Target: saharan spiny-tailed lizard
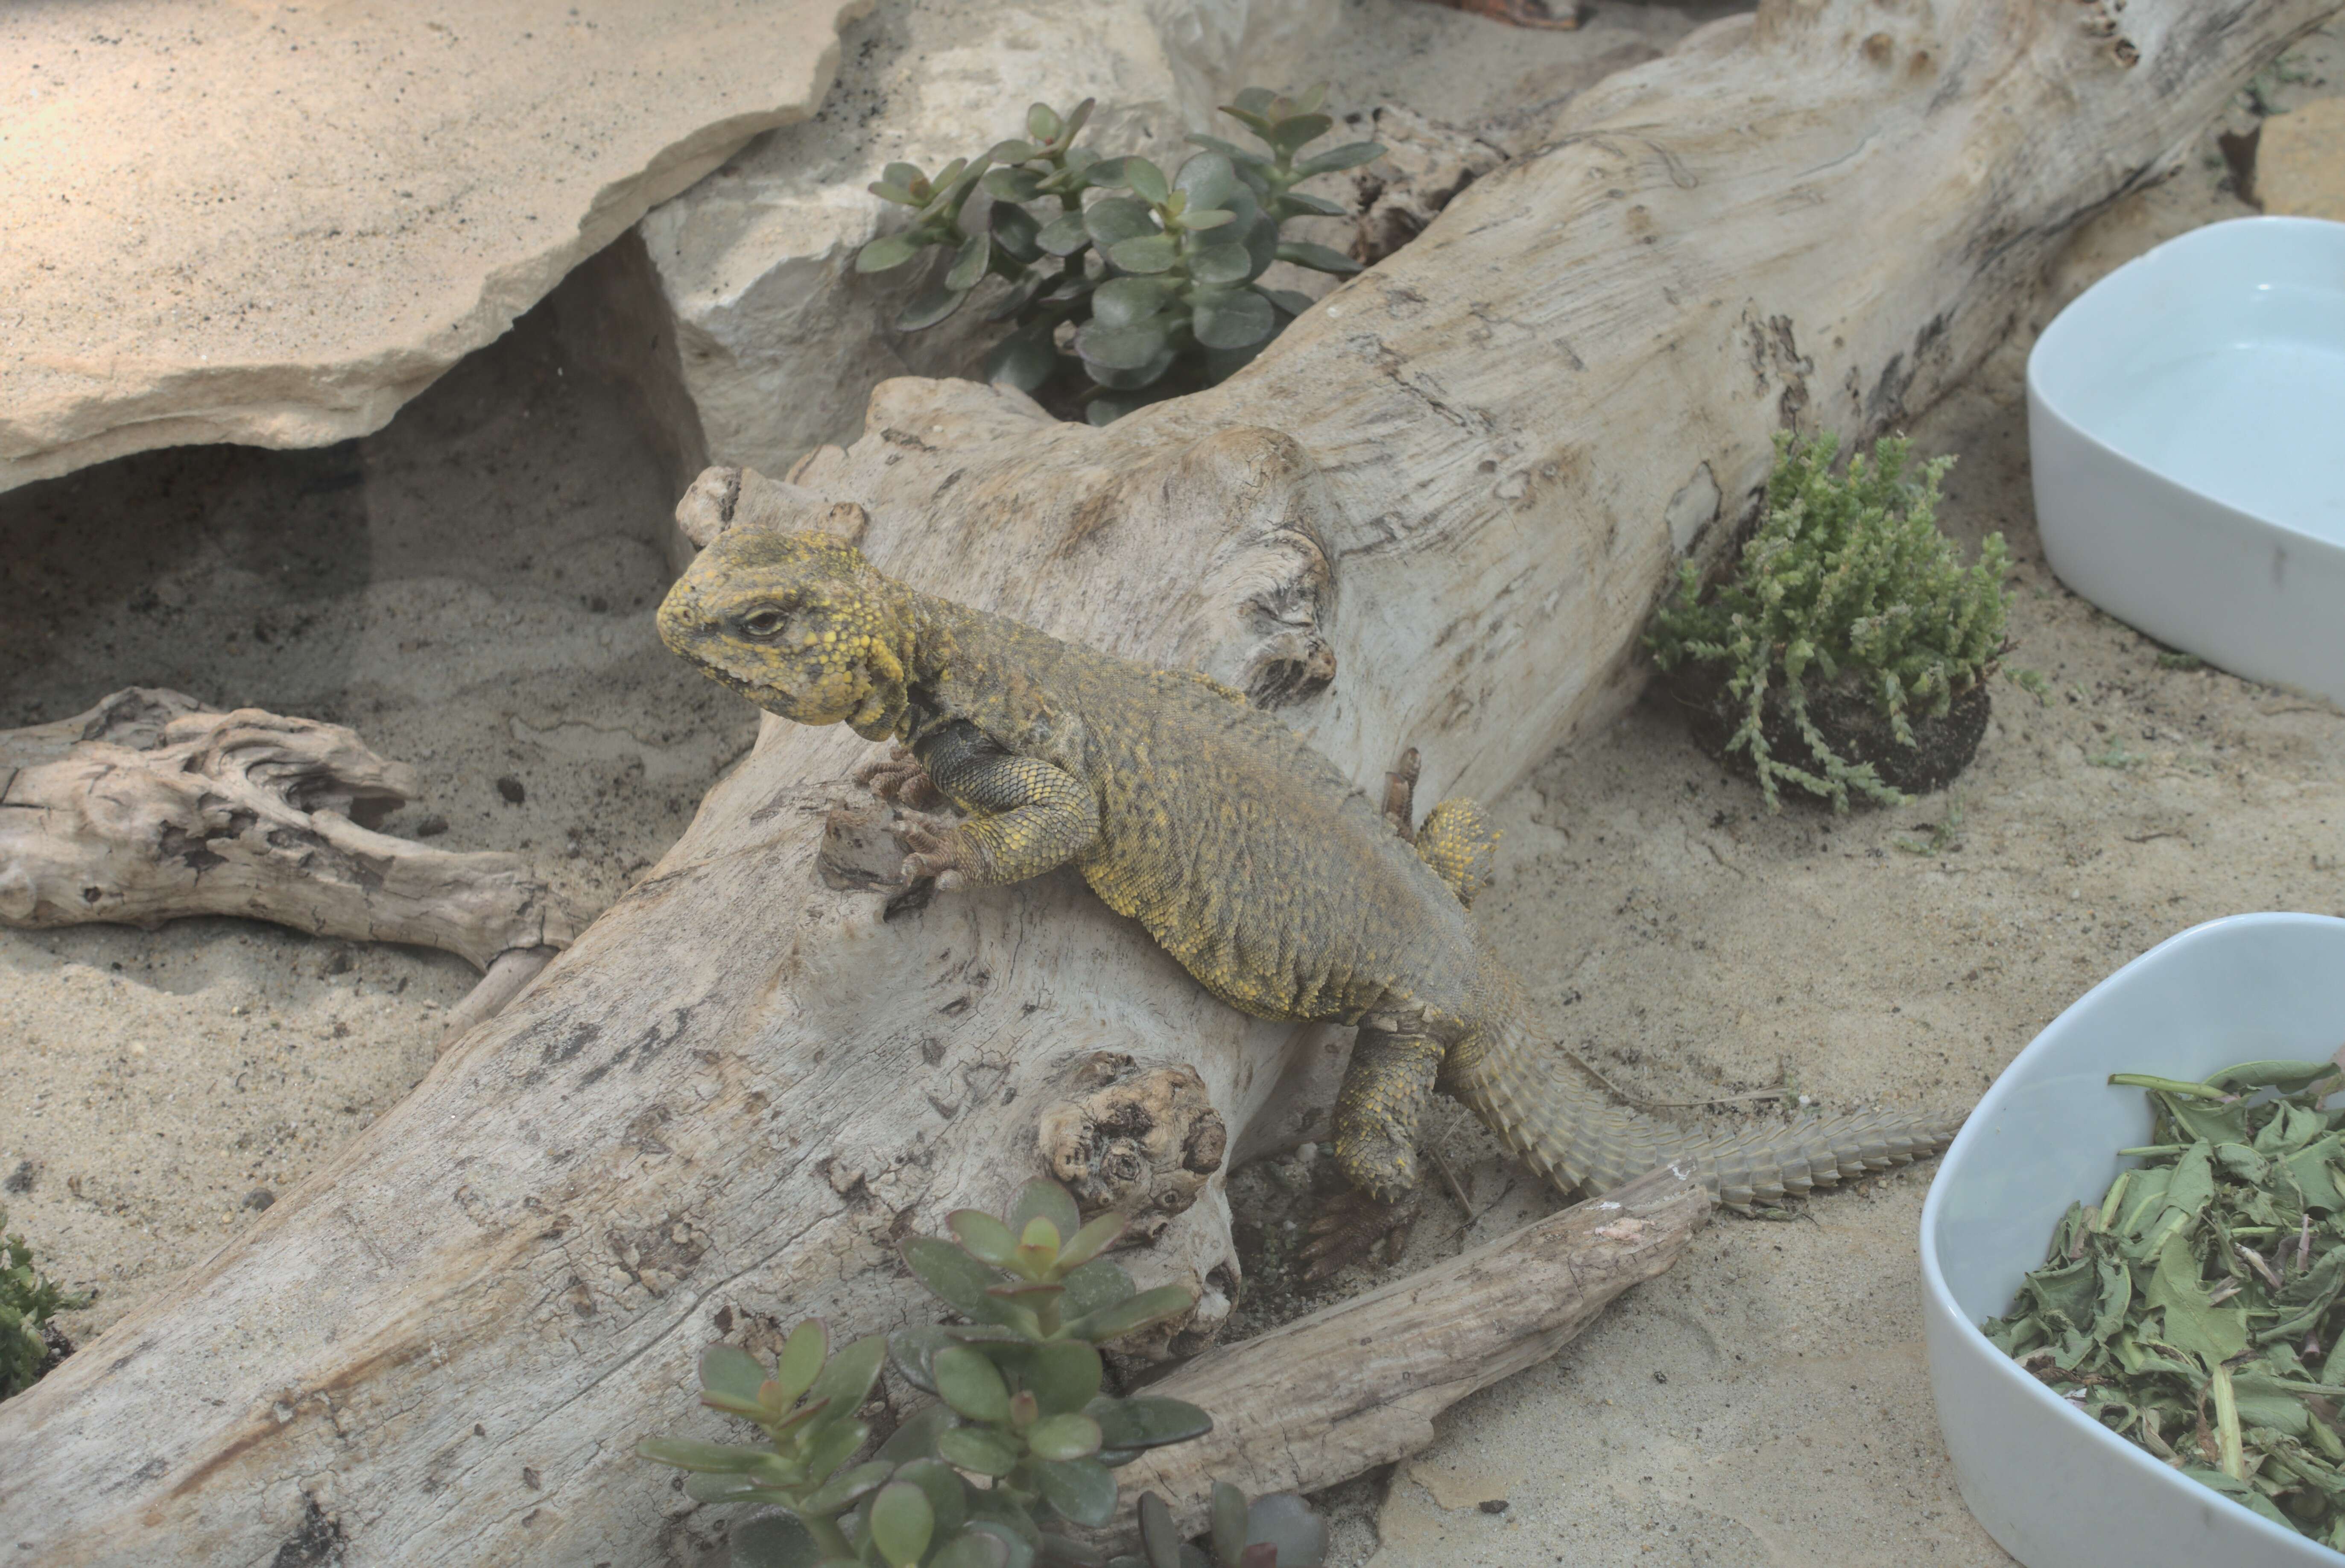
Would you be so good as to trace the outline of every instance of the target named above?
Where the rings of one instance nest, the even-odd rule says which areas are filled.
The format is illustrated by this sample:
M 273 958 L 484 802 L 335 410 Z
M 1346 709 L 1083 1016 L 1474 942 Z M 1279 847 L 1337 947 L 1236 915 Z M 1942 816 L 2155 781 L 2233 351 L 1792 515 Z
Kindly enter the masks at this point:
M 1494 839 L 1477 805 L 1451 799 L 1429 812 L 1413 847 L 1336 768 L 1278 720 L 1206 676 L 1145 666 L 1056 639 L 1019 623 L 917 592 L 877 572 L 855 548 L 829 535 L 737 528 L 719 535 L 675 585 L 657 617 L 667 646 L 770 712 L 812 726 L 845 722 L 866 738 L 904 741 L 910 755 L 865 771 L 886 794 L 932 785 L 969 817 L 914 821 L 905 831 L 905 874 L 950 887 L 1015 882 L 1071 862 L 1111 909 L 1136 920 L 1213 995 L 1258 1018 L 1356 1024 L 1355 1050 L 1337 1098 L 1334 1153 L 1342 1174 L 1373 1201 L 1393 1204 L 1416 1187 L 1419 1117 L 1436 1086 L 1463 1100 L 1507 1145 L 1565 1190 L 1601 1191 L 1680 1158 L 1726 1204 L 1760 1205 L 1939 1150 L 1960 1119 L 1868 1112 L 1704 1137 L 1612 1104 L 1556 1070 L 1556 1058 L 1528 1029 L 1518 984 L 1479 939 L 1467 906 L 1487 880 Z

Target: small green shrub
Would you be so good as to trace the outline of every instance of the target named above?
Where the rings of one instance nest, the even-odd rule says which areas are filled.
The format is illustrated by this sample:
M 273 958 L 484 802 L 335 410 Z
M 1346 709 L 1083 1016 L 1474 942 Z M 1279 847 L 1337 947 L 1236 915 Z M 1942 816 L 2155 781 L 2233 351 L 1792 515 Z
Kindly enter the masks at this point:
M 1941 478 L 1954 460 L 1943 456 L 1920 466 L 1918 479 L 1909 477 L 1910 442 L 1886 437 L 1835 476 L 1833 437 L 1802 443 L 1780 433 L 1761 523 L 1727 578 L 1706 598 L 1693 564 L 1684 565 L 1675 591 L 1660 607 L 1647 642 L 1664 671 L 1688 661 L 1725 666 L 1727 690 L 1742 715 L 1726 749 L 1748 753 L 1771 807 L 1778 804 L 1778 783 L 1788 781 L 1845 808 L 1852 791 L 1885 804 L 1903 799 L 1867 763 L 1852 763 L 1837 753 L 1809 714 L 1812 683 L 1842 684 L 1864 695 L 1904 745 L 1914 745 L 1911 718 L 1945 715 L 1953 700 L 1988 677 L 2005 649 L 2008 558 L 2001 534 L 1989 535 L 1975 563 L 1965 567 L 1934 522 Z M 1761 726 L 1769 693 L 1775 692 L 1822 770 L 1796 767 L 1772 755 Z
M 1030 1182 L 1006 1218 L 963 1209 L 947 1218 L 959 1244 L 925 1237 L 907 1243 L 903 1257 L 912 1274 L 965 1320 L 858 1339 L 833 1356 L 818 1319 L 798 1324 L 770 1370 L 750 1351 L 720 1344 L 701 1358 L 702 1403 L 761 1427 L 766 1441 L 757 1447 L 657 1437 L 638 1445 L 642 1456 L 690 1471 L 686 1492 L 700 1502 L 770 1503 L 786 1512 L 750 1521 L 731 1532 L 735 1568 L 1029 1568 L 1036 1563 L 1099 1568 L 1105 1559 L 1047 1528 L 1056 1521 L 1093 1527 L 1111 1522 L 1118 1496 L 1112 1471 L 1151 1449 L 1202 1436 L 1213 1424 L 1204 1411 L 1174 1399 L 1103 1395 L 1101 1347 L 1188 1311 L 1195 1298 L 1176 1286 L 1139 1292 L 1122 1267 L 1101 1256 L 1126 1227 L 1113 1213 L 1082 1224 L 1073 1199 L 1055 1182 Z M 871 1435 L 858 1417 L 885 1361 L 939 1402 L 904 1421 L 865 1462 L 848 1466 Z M 1300 1499 L 1264 1500 L 1265 1540 L 1303 1541 Z M 1290 1553 L 1284 1568 L 1316 1568 L 1317 1557 Z M 1256 1555 L 1244 1568 L 1277 1568 Z
M 88 1304 L 89 1295 L 72 1295 L 34 1268 L 30 1247 L 21 1235 L 0 1235 L 0 1400 L 31 1387 L 46 1369 L 52 1349 L 42 1329 L 59 1311 L 76 1309 Z M 5 1227 L 5 1211 L 0 1209 L 0 1227 Z
M 954 159 L 930 178 L 912 164 L 890 164 L 872 192 L 914 211 L 911 229 L 870 240 L 857 256 L 858 272 L 891 271 L 934 247 L 949 248 L 953 259 L 938 284 L 909 302 L 894 323 L 901 331 L 923 330 L 950 318 L 988 275 L 1001 276 L 1010 286 L 987 319 L 1010 322 L 1010 334 L 986 357 L 982 375 L 1039 395 L 1049 386 L 1081 402 L 1090 423 L 1103 424 L 1137 407 L 1226 379 L 1311 304 L 1307 297 L 1258 282 L 1275 260 L 1336 275 L 1359 271 L 1358 263 L 1328 247 L 1281 239 L 1282 222 L 1306 214 L 1343 216 L 1342 206 L 1293 188 L 1306 178 L 1373 162 L 1385 149 L 1374 142 L 1353 142 L 1304 158 L 1298 156 L 1335 124 L 1321 107 L 1324 87 L 1295 100 L 1251 87 L 1223 108 L 1264 144 L 1264 153 L 1201 135 L 1188 138 L 1203 147 L 1171 177 L 1144 157 L 1105 158 L 1074 143 L 1093 106 L 1088 98 L 1066 115 L 1040 103 L 1028 110 L 1028 137 L 1004 140 L 973 161 Z M 980 183 L 991 200 L 985 227 L 969 233 L 961 212 Z

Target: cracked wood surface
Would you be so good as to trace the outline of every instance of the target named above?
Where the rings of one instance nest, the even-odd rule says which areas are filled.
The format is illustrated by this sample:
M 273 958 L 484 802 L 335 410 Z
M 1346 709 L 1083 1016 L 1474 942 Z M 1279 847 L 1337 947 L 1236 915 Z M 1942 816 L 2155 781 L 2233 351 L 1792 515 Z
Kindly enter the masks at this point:
M 1199 667 L 1267 700 L 1368 789 L 1410 745 L 1422 751 L 1426 798 L 1497 790 L 1629 688 L 1633 639 L 1681 548 L 1713 549 L 1750 506 L 1782 423 L 1867 436 L 1925 405 L 1996 342 L 2077 220 L 2156 177 L 2255 69 L 2335 8 L 2331 0 L 2135 0 L 2122 14 L 2049 0 L 1772 0 L 1575 99 L 1552 146 L 1473 185 L 1413 245 L 1329 297 L 1236 380 L 1100 430 L 1046 423 L 1023 399 L 959 383 L 889 382 L 854 448 L 818 452 L 790 476 L 817 504 L 858 504 L 874 563 L 903 579 L 1128 655 Z M 885 891 L 827 886 L 816 863 L 861 742 L 772 723 L 672 852 L 502 1014 L 457 1044 L 413 1095 L 238 1239 L 0 1412 L 0 1510 L 27 1562 L 248 1563 L 339 1548 L 362 1563 L 683 1563 L 723 1531 L 629 1451 L 646 1431 L 692 1429 L 693 1358 L 719 1336 L 759 1345 L 810 1312 L 862 1333 L 928 1312 L 892 1249 L 962 1203 L 999 1207 L 1037 1165 L 1036 1120 L 1107 1058 L 1115 1073 L 1193 1068 L 1236 1147 L 1262 1147 L 1330 1040 L 1237 1017 L 1066 877 L 893 908 Z M 1203 1291 L 1192 1345 L 1224 1314 L 1236 1268 L 1222 1189 L 1213 1182 L 1130 1265 Z

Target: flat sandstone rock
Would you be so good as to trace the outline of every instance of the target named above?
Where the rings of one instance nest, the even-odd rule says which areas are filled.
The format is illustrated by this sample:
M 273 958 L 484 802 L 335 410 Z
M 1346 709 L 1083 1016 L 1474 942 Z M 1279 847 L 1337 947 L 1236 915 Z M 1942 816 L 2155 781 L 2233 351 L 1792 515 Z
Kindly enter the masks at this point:
M 148 447 L 198 442 L 314 446 L 373 431 L 462 355 L 495 338 L 574 266 L 764 130 L 807 117 L 836 74 L 838 27 L 872 0 L 675 0 L 656 7 L 599 0 L 279 5 L 261 0 L 102 0 L 0 7 L 0 490 Z

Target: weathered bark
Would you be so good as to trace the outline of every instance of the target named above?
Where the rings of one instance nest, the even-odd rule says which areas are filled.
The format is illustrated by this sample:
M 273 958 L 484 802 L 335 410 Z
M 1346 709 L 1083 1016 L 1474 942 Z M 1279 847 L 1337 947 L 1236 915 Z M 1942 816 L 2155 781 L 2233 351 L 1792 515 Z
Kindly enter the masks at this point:
M 417 792 L 413 769 L 379 757 L 345 727 L 243 708 L 222 714 L 175 691 L 129 687 L 70 719 L 0 733 L 0 923 L 29 929 L 101 921 L 148 926 L 191 915 L 250 916 L 321 935 L 435 946 L 505 977 L 543 966 L 585 922 L 514 854 L 442 850 L 371 830 Z M 482 1016 L 480 1001 L 469 997 L 462 1007 Z M 519 987 L 501 983 L 500 1003 Z
M 1415 745 L 1426 790 L 1497 791 L 1629 686 L 1632 640 L 1674 563 L 1729 530 L 1756 492 L 1782 424 L 1870 434 L 1927 402 L 2005 335 L 2070 226 L 2166 169 L 2233 90 L 2334 0 L 2134 0 L 2123 13 L 2068 0 L 1778 0 L 1590 90 L 1561 117 L 1557 145 L 1477 181 L 1408 249 L 1335 293 L 1231 383 L 1099 430 L 1045 423 L 1024 399 L 956 383 L 889 383 L 854 449 L 818 453 L 791 476 L 821 504 L 858 504 L 874 561 L 907 580 L 1129 655 L 1201 667 L 1256 692 L 1369 789 Z M 1145 1073 L 1191 1068 L 1240 1148 L 1329 1057 L 1330 1034 L 1250 1022 L 1218 1005 L 1069 876 L 909 905 L 818 869 L 825 822 L 868 805 L 842 781 L 868 749 L 848 734 L 773 724 L 669 856 L 501 1015 L 451 1051 L 416 1093 L 236 1242 L 0 1413 L 0 1508 L 25 1561 L 251 1563 L 339 1532 L 354 1563 L 678 1563 L 720 1529 L 629 1451 L 639 1434 L 687 1420 L 695 1354 L 815 1311 L 863 1332 L 927 1313 L 891 1248 L 961 1203 L 1000 1204 L 1037 1166 L 1037 1125 L 1103 1053 Z M 1236 1267 L 1215 1182 L 1132 1263 L 1201 1289 L 1200 1335 L 1224 1312 Z
M 1226 1480 L 1252 1495 L 1280 1491 L 1313 1491 L 1413 1453 L 1431 1443 L 1433 1418 L 1465 1396 L 1552 1355 L 1589 1326 L 1619 1293 L 1669 1268 L 1709 1217 L 1711 1206 L 1700 1184 L 1678 1167 L 1664 1167 L 1600 1197 L 1522 1227 L 1504 1237 L 1234 1346 L 1210 1349 L 1146 1390 L 1188 1400 L 1214 1414 L 1215 1429 L 1202 1439 L 1146 1454 L 1121 1474 L 1128 1495 L 1152 1490 L 1167 1498 L 1185 1528 L 1203 1529 L 1211 1482 Z

